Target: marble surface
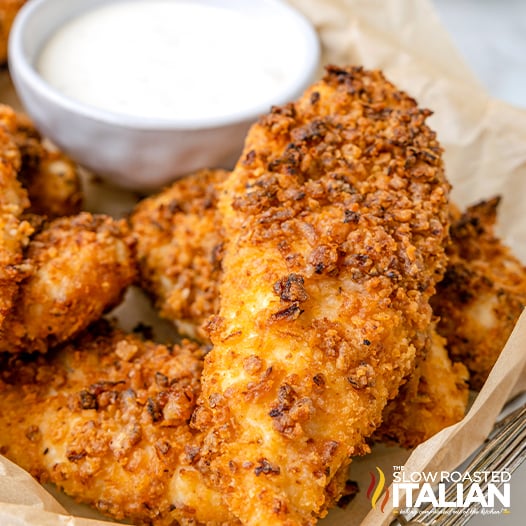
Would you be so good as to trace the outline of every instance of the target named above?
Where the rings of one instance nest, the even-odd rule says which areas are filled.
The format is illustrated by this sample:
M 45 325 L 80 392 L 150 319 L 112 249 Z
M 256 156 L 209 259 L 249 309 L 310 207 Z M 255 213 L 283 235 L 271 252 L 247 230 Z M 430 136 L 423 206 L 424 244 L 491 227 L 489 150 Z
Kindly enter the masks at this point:
M 475 74 L 492 95 L 520 107 L 526 108 L 526 0 L 432 0 L 441 18 L 458 48 Z
M 491 95 L 519 107 L 526 108 L 526 0 L 433 0 L 444 25 L 472 71 Z M 511 481 L 511 514 L 506 516 L 474 516 L 469 522 L 469 526 L 521 526 L 526 524 L 526 500 L 524 496 L 526 488 L 526 461 L 514 474 Z M 526 401 L 524 394 L 521 400 Z

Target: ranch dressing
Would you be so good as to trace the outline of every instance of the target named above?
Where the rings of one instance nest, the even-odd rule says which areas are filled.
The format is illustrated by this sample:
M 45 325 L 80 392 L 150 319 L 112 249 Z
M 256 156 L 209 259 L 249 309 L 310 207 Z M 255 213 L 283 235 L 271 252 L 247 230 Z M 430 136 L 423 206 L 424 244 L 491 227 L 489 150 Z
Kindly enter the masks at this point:
M 64 24 L 43 47 L 36 66 L 44 79 L 56 89 L 72 99 L 106 110 L 140 117 L 170 119 L 212 119 L 253 109 L 256 101 L 273 103 L 272 97 L 294 69 L 302 39 L 287 33 L 286 27 L 273 27 L 265 17 L 250 16 L 226 7 L 218 7 L 187 1 L 161 0 L 136 0 L 112 3 L 97 7 Z

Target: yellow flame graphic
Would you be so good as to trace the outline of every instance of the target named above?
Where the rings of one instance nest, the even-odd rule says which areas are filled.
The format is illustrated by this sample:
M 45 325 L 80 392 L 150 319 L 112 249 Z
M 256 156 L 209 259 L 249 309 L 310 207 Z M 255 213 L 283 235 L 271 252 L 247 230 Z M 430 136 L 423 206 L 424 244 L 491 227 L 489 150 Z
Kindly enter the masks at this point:
M 376 467 L 376 469 L 378 472 L 379 476 L 379 480 L 378 484 L 375 489 L 371 499 L 371 505 L 373 509 L 381 495 L 385 485 L 385 476 L 383 472 L 380 468 Z

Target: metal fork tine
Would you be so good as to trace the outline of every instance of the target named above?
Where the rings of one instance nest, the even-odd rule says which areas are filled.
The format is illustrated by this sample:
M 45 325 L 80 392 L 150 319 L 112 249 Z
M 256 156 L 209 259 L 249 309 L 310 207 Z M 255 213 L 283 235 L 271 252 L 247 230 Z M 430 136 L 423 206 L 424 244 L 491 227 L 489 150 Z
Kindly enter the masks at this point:
M 510 415 L 512 417 L 507 424 L 498 430 L 490 439 L 480 452 L 473 460 L 468 467 L 466 471 L 473 471 L 475 467 L 484 468 L 492 467 L 504 469 L 507 465 L 508 456 L 520 453 L 520 446 L 526 434 L 526 426 L 524 420 L 526 417 L 526 405 Z

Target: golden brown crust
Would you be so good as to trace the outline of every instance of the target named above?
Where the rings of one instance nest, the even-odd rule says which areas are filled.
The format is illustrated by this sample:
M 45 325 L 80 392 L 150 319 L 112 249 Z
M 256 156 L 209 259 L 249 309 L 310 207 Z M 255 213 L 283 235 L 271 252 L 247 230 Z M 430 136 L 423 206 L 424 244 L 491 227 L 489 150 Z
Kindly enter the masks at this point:
M 43 219 L 32 214 L 42 213 L 51 217 L 71 213 L 79 207 L 80 190 L 78 186 L 79 180 L 73 164 L 58 152 L 52 152 L 44 147 L 40 137 L 28 120 L 8 106 L 0 105 L 0 155 L 1 159 L 0 178 L 0 334 L 4 334 L 6 330 L 3 326 L 7 315 L 11 310 L 21 282 L 30 272 L 30 262 L 24 259 L 24 251 L 35 226 Z M 34 201 L 30 203 L 27 193 Z
M 211 181 L 211 173 L 207 170 L 189 175 L 174 183 L 171 187 L 139 204 L 132 218 L 132 224 L 142 255 L 140 265 L 143 276 L 152 276 L 156 283 L 162 283 L 163 287 L 147 287 L 159 306 L 169 304 L 171 308 L 164 307 L 164 314 L 189 334 L 208 342 L 208 335 L 202 328 L 203 322 L 217 313 L 216 307 L 219 303 L 219 287 L 222 250 L 216 250 L 225 243 L 216 198 L 220 191 L 220 186 L 228 174 L 218 170 Z M 416 362 L 415 370 L 397 397 L 386 406 L 381 427 L 375 434 L 375 440 L 394 442 L 403 447 L 413 448 L 445 427 L 459 421 L 464 415 L 468 394 L 465 368 L 459 364 L 452 364 L 444 347 L 444 343 L 432 326 L 426 350 Z M 198 310 L 193 306 L 185 311 L 181 306 L 204 294 L 208 301 L 193 301 L 202 307 Z M 281 294 L 292 294 L 295 285 L 293 281 L 280 285 Z M 178 286 L 182 281 L 178 273 L 184 273 L 184 282 L 192 284 L 193 293 L 189 297 L 185 287 Z M 176 203 L 192 203 L 184 208 L 169 205 L 173 198 Z M 148 281 L 143 279 L 142 286 L 148 286 Z M 177 323 L 184 318 L 184 326 Z M 159 258 L 158 254 L 169 255 Z M 209 200 L 203 196 L 212 196 Z
M 365 440 L 380 423 L 383 408 L 412 370 L 416 354 L 423 348 L 431 316 L 428 300 L 445 266 L 444 244 L 447 237 L 449 187 L 443 175 L 440 146 L 424 121 L 430 112 L 419 110 L 413 100 L 399 91 L 378 72 L 330 67 L 324 80 L 309 88 L 297 103 L 274 109 L 249 131 L 241 159 L 227 180 L 219 201 L 226 237 L 219 313 L 212 330 L 213 349 L 205 359 L 203 390 L 193 424 L 206 433 L 199 466 L 211 485 L 220 489 L 231 512 L 245 524 L 314 524 L 342 489 L 333 487 L 335 475 L 349 463 L 349 457 L 367 451 Z
M 495 198 L 469 207 L 464 214 L 458 214 L 451 227 L 451 244 L 448 249 L 449 265 L 443 280 L 437 287 L 437 295 L 431 300 L 434 311 L 439 317 L 438 332 L 446 338 L 448 350 L 453 360 L 465 363 L 470 371 L 470 386 L 477 390 L 481 388 L 505 344 L 526 303 L 526 268 L 495 235 L 494 228 L 499 199 Z
M 222 249 L 221 220 L 217 206 L 218 185 L 225 180 L 228 172 L 221 170 L 204 170 L 180 180 L 159 194 L 144 200 L 137 206 L 130 218 L 132 228 L 137 244 L 137 256 L 141 287 L 151 295 L 161 316 L 175 322 L 181 332 L 191 337 L 207 340 L 207 336 L 202 326 L 211 314 L 217 313 L 219 306 L 218 284 L 220 276 L 220 264 Z
M 18 289 L 15 304 L 7 314 L 3 325 L 0 329 L 0 351 L 17 352 L 22 351 L 42 351 L 77 334 L 109 309 L 119 303 L 127 286 L 135 279 L 135 267 L 127 226 L 123 221 L 116 221 L 107 216 L 90 214 L 85 212 L 73 217 L 56 219 L 35 236 L 29 244 L 25 258 L 31 267 Z
M 27 470 L 42 482 L 52 482 L 80 501 L 89 503 L 103 513 L 118 519 L 128 518 L 139 524 L 173 525 L 178 524 L 221 524 L 229 518 L 219 504 L 219 496 L 207 489 L 191 462 L 195 456 L 197 438 L 187 425 L 199 391 L 203 349 L 187 341 L 175 346 L 158 345 L 109 328 L 106 324 L 98 324 L 77 341 L 44 355 L 0 355 L 0 452 Z
M 374 435 L 377 440 L 395 442 L 404 447 L 414 447 L 445 427 L 459 421 L 463 416 L 467 399 L 466 370 L 457 362 L 466 360 L 474 377 L 471 387 L 480 388 L 509 335 L 524 304 L 526 270 L 493 233 L 497 201 L 493 199 L 470 208 L 464 214 L 453 209 L 452 238 L 448 253 L 452 259 L 447 268 L 445 280 L 438 285 L 438 293 L 431 302 L 443 317 L 440 323 L 441 331 L 450 341 L 452 363 L 444 354 L 440 340 L 432 330 L 430 337 L 431 345 L 427 356 L 423 355 L 408 383 L 403 386 L 398 397 L 385 408 L 382 428 Z M 170 253 L 170 258 L 144 258 L 142 271 L 154 276 L 159 283 L 169 271 L 171 279 L 164 290 L 149 289 L 154 296 L 158 293 L 157 306 L 171 298 L 171 305 L 185 305 L 185 289 L 177 287 L 178 273 L 184 271 L 185 281 L 193 284 L 194 295 L 206 294 L 207 302 L 198 302 L 202 309 L 189 308 L 184 315 L 182 308 L 165 309 L 166 316 L 174 321 L 184 318 L 184 330 L 207 340 L 207 333 L 198 329 L 207 318 L 215 314 L 219 296 L 218 247 L 223 246 L 224 236 L 221 230 L 221 213 L 207 200 L 194 197 L 212 195 L 214 204 L 218 188 L 210 189 L 210 178 L 206 172 L 190 175 L 174 184 L 165 194 L 150 198 L 147 206 L 139 205 L 138 221 L 133 224 L 136 234 L 143 247 L 162 253 Z M 182 202 L 192 202 L 191 212 L 178 208 L 172 217 L 163 209 L 174 194 Z M 494 324 L 481 325 L 482 320 L 475 315 L 486 308 L 495 309 Z M 170 235 L 177 235 L 177 250 L 170 251 L 162 245 L 173 243 Z M 227 174 L 221 171 L 213 185 L 219 185 Z M 172 224 L 178 224 L 177 234 L 169 230 Z M 488 275 L 489 271 L 499 275 L 498 279 Z M 194 260 L 193 254 L 199 254 L 198 260 Z
M 21 155 L 21 164 L 18 177 L 22 185 L 27 189 L 30 202 L 29 212 L 47 217 L 48 219 L 75 214 L 80 212 L 83 199 L 80 178 L 76 165 L 62 153 L 55 149 L 44 141 L 29 119 L 21 114 L 16 114 L 16 127 L 13 136 Z
M 16 129 L 16 115 L 12 109 L 0 104 L 0 331 L 6 316 L 13 304 L 14 297 L 18 289 L 19 282 L 23 279 L 27 268 L 23 261 L 23 250 L 29 240 L 29 235 L 33 232 L 30 224 L 22 219 L 22 214 L 29 205 L 26 192 L 22 187 L 17 178 L 21 163 L 20 153 L 13 139 L 13 134 Z
M 12 24 L 17 13 L 26 1 L 27 0 L 0 0 L 0 66 L 5 64 L 7 60 L 8 39 Z
M 465 416 L 469 395 L 468 383 L 469 373 L 462 363 L 452 363 L 446 349 L 446 341 L 437 334 L 436 330 L 433 326 L 430 330 L 429 343 L 426 347 L 426 352 L 416 362 L 415 370 L 401 388 L 397 397 L 384 408 L 382 426 L 375 432 L 374 439 L 382 442 L 393 443 L 406 448 L 413 448 L 422 443 L 443 429 L 460 421 Z

